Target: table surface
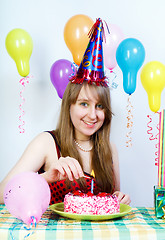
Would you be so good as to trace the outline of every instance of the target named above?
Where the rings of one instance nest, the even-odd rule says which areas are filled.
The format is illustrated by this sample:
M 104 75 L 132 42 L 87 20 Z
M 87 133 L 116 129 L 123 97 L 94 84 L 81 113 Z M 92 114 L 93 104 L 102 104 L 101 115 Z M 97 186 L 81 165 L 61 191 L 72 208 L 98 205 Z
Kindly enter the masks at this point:
M 157 219 L 155 215 L 154 208 L 146 208 L 142 207 L 132 208 L 132 211 L 126 215 L 124 217 L 106 221 L 83 221 L 68 219 L 60 216 L 48 209 L 43 215 L 39 223 L 32 230 L 28 230 L 25 224 L 21 221 L 12 216 L 6 209 L 5 205 L 0 205 L 0 240 L 6 240 L 13 239 L 18 240 L 22 239 L 35 240 L 49 240 L 53 239 L 64 240 L 62 239 L 71 240 L 77 240 L 81 239 L 85 240 L 92 239 L 98 240 L 103 239 L 109 240 L 110 239 L 116 240 L 120 239 L 125 240 L 140 240 L 138 239 L 147 240 L 165 240 L 165 219 Z

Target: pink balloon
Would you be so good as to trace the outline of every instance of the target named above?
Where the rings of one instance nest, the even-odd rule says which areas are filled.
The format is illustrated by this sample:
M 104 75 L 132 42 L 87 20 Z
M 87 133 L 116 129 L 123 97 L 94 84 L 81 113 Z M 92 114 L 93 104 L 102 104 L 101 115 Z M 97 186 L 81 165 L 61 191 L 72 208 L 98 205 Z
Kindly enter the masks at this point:
M 8 210 L 12 215 L 21 220 L 28 225 L 33 222 L 32 216 L 33 217 L 34 217 L 37 223 L 38 223 L 41 218 L 42 214 L 45 212 L 49 205 L 51 195 L 49 186 L 45 179 L 40 175 L 36 173 L 32 172 L 23 172 L 13 177 L 7 184 L 4 191 L 4 202 Z
M 106 30 L 106 26 L 104 27 L 105 31 L 105 35 L 106 41 L 103 42 L 104 59 L 104 63 L 106 67 L 110 70 L 111 70 L 116 67 L 117 63 L 116 58 L 116 52 L 117 48 L 120 43 L 120 42 L 124 40 L 124 35 L 122 31 L 117 25 L 113 24 L 107 24 L 110 32 L 110 34 L 109 35 L 107 28 Z
M 76 70 L 73 64 L 69 61 L 65 59 L 62 59 L 58 60 L 54 63 L 53 64 L 50 70 L 50 75 L 51 81 L 54 87 L 55 87 L 59 97 L 62 99 L 64 93 L 67 85 L 69 82 L 69 77 L 71 77 L 74 73 L 75 75 Z

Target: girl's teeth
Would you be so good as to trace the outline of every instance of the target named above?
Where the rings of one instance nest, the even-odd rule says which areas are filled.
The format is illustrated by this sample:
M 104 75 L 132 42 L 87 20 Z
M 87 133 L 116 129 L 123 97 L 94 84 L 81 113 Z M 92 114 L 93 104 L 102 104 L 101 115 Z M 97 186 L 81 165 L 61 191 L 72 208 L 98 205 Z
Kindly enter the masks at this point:
M 93 125 L 95 123 L 92 123 L 84 122 L 89 125 Z

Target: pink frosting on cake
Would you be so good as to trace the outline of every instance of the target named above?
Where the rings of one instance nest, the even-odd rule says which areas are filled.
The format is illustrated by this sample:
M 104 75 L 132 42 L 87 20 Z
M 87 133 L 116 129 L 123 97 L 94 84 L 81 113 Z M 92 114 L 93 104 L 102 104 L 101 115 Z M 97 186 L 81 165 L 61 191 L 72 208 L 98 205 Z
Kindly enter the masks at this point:
M 64 211 L 66 212 L 80 214 L 99 215 L 103 215 L 110 214 L 119 213 L 120 209 L 120 206 L 118 198 L 117 199 L 116 195 L 111 195 L 107 193 L 104 193 L 102 192 L 96 195 L 91 194 L 91 192 L 85 193 L 83 193 L 79 191 L 78 191 L 74 193 L 69 193 L 65 196 L 64 201 Z

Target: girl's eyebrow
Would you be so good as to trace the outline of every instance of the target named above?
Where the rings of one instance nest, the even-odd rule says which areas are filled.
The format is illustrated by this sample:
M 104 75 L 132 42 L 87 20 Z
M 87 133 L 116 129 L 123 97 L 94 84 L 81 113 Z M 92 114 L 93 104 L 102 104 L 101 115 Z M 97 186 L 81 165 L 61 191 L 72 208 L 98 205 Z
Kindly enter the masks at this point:
M 89 101 L 89 99 L 87 98 L 81 98 L 77 99 L 77 101 Z

